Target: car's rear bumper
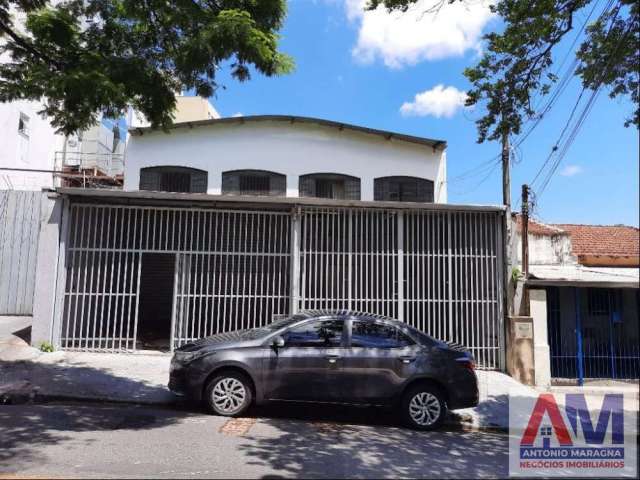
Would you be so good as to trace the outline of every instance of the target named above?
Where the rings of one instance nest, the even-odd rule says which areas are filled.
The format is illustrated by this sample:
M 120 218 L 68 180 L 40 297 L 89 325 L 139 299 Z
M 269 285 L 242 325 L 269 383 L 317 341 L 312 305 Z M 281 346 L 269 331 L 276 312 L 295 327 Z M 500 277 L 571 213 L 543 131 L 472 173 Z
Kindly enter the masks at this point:
M 479 394 L 477 378 L 474 372 L 469 370 L 456 378 L 455 382 L 452 382 L 448 391 L 448 408 L 452 410 L 456 409 L 469 408 L 477 406 L 479 402 Z

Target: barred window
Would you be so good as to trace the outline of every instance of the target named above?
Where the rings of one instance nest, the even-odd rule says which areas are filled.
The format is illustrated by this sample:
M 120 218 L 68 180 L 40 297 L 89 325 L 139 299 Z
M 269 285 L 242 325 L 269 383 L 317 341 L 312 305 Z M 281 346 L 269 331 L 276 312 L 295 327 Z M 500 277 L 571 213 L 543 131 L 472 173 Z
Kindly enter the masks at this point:
M 430 180 L 416 177 L 404 176 L 390 176 L 388 177 L 382 177 L 374 179 L 374 200 L 381 201 L 391 201 L 414 202 L 433 203 L 434 199 L 434 182 Z
M 347 175 L 331 173 L 316 173 L 299 176 L 299 195 L 302 197 L 310 197 L 325 198 L 347 200 L 360 200 L 361 192 L 359 178 Z
M 163 166 L 161 167 L 147 167 L 140 170 L 139 190 L 143 190 L 194 193 L 206 193 L 208 185 L 207 171 L 187 167 L 169 166 Z
M 286 192 L 286 176 L 275 172 L 259 170 L 236 170 L 222 173 L 222 193 L 226 195 L 247 195 L 270 196 L 284 196 Z

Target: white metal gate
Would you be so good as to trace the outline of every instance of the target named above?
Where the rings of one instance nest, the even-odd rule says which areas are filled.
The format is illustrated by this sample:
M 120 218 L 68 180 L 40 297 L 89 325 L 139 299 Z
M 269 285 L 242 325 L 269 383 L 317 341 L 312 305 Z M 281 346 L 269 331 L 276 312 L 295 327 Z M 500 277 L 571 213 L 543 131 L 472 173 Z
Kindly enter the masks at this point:
M 480 366 L 494 369 L 501 364 L 502 340 L 502 307 L 500 218 L 495 212 L 417 211 L 324 208 L 303 210 L 301 217 L 299 309 L 347 309 L 384 315 L 399 319 L 440 339 L 465 345 L 472 351 Z
M 304 309 L 348 309 L 380 314 L 399 319 L 441 339 L 460 343 L 471 349 L 482 368 L 502 368 L 503 359 L 501 211 L 437 209 L 421 210 L 364 208 L 306 207 L 293 210 L 248 210 L 79 204 L 71 204 L 65 261 L 66 267 L 60 274 L 65 286 L 60 337 L 61 348 L 119 351 L 136 349 L 142 257 L 147 252 L 176 254 L 171 336 L 171 347 L 215 333 L 264 325 L 275 317 Z
M 201 213 L 195 220 L 196 237 L 200 239 L 197 250 L 179 254 L 176 272 L 175 326 L 172 344 L 176 347 L 190 341 L 220 332 L 257 327 L 269 323 L 275 315 L 289 314 L 290 310 L 290 296 L 289 285 L 291 252 L 289 244 L 290 228 L 290 213 L 231 211 L 208 211 Z
M 140 251 L 134 248 L 140 235 L 137 209 L 72 205 L 70 209 L 70 218 L 66 257 L 66 275 L 63 317 L 60 335 L 61 347 L 67 349 L 96 350 L 133 350 L 135 346 L 140 264 Z
M 393 211 L 365 209 L 307 209 L 302 211 L 301 220 L 300 263 L 300 309 L 346 309 L 381 314 L 394 318 L 398 317 L 398 256 L 397 213 Z

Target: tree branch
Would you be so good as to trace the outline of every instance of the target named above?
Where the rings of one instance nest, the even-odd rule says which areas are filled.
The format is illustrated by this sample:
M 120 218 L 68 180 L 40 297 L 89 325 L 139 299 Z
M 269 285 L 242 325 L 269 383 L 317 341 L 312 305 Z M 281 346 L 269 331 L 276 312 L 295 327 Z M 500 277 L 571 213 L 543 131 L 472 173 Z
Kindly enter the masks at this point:
M 6 34 L 17 44 L 35 56 L 45 61 L 56 68 L 60 71 L 61 65 L 57 62 L 41 52 L 28 42 L 26 41 L 8 26 L 4 22 L 0 21 L 0 30 Z

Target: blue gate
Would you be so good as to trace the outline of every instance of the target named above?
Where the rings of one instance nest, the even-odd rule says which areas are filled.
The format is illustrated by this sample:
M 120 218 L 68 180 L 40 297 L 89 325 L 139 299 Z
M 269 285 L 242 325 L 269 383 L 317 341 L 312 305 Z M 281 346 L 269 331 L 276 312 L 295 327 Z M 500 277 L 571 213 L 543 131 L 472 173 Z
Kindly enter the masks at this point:
M 582 385 L 585 379 L 638 379 L 640 375 L 640 352 L 638 306 L 640 297 L 637 292 L 627 292 L 627 302 L 623 301 L 623 291 L 619 289 L 551 287 L 547 289 L 548 335 L 551 358 L 551 376 L 556 382 L 569 381 Z M 629 297 L 634 297 L 629 306 Z M 633 310 L 625 312 L 625 307 Z

